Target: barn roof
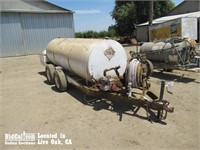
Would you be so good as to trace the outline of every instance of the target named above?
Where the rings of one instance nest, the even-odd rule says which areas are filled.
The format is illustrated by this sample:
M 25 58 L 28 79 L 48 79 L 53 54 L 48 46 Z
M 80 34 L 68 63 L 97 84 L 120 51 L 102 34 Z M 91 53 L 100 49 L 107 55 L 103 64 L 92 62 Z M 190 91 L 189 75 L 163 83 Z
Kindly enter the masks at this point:
M 156 19 L 153 20 L 153 24 L 158 24 L 168 21 L 181 18 L 186 17 L 193 17 L 200 18 L 200 11 L 198 11 L 196 12 L 188 13 L 176 15 L 168 16 L 163 17 Z M 149 22 L 147 22 L 137 25 L 138 27 L 141 26 L 148 26 L 149 24 Z
M 73 13 L 72 11 L 61 7 L 48 2 L 43 0 L 10 0 L 0 0 L 0 11 L 3 12 L 21 12 L 38 13 Z

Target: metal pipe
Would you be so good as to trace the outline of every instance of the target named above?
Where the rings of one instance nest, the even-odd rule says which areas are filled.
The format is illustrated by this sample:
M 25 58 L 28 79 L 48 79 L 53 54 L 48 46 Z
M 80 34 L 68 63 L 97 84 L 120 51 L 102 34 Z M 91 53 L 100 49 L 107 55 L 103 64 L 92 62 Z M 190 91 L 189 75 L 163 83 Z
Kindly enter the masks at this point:
M 159 100 L 162 101 L 163 100 L 164 92 L 165 85 L 165 81 L 161 81 L 161 85 L 160 92 Z

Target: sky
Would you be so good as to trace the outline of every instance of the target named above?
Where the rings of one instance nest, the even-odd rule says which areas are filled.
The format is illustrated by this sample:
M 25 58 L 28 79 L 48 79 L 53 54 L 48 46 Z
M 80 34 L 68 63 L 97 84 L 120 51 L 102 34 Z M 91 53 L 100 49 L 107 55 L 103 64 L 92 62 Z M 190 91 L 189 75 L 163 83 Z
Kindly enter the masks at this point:
M 75 11 L 74 16 L 75 32 L 81 32 L 91 30 L 96 31 L 100 31 L 107 30 L 110 25 L 114 25 L 115 23 L 110 14 L 113 9 L 115 5 L 115 0 L 46 0 L 49 2 L 62 7 L 73 11 L 74 13 Z M 176 5 L 180 4 L 183 0 L 173 0 L 173 1 L 175 4 Z

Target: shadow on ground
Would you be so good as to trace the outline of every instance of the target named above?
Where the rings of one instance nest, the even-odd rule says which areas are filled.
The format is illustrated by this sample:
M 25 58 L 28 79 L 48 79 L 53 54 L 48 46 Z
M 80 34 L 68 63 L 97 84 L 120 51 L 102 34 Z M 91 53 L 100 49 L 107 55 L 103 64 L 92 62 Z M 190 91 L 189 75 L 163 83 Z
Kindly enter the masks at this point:
M 98 111 L 102 110 L 106 110 L 117 114 L 119 117 L 119 121 L 122 121 L 123 117 L 123 115 L 127 115 L 140 118 L 141 119 L 150 121 L 152 123 L 154 122 L 164 124 L 162 125 L 166 125 L 166 123 L 158 119 L 157 117 L 153 111 L 149 110 L 149 116 L 142 116 L 138 114 L 138 111 L 140 108 L 126 104 L 122 103 L 111 103 L 111 101 L 103 99 L 96 99 L 96 98 L 85 95 L 85 94 L 73 86 L 71 85 L 68 90 L 67 93 L 74 97 L 77 100 L 83 104 L 86 105 L 93 107 L 93 110 Z M 54 85 L 53 87 L 52 85 L 52 90 L 58 92 Z M 141 109 L 143 109 L 142 107 Z
M 170 72 L 154 72 L 152 76 L 153 77 L 160 79 L 160 80 L 173 81 L 185 83 L 194 82 L 195 80 L 195 79 L 183 76 L 185 75 L 184 73 L 180 75 L 174 74 Z
M 150 121 L 152 123 L 154 122 L 164 124 L 162 125 L 166 125 L 166 123 L 158 119 L 154 112 L 150 110 L 149 110 L 148 114 L 150 115 L 143 116 L 139 115 L 138 112 L 140 108 L 135 106 L 127 105 L 129 104 L 119 103 L 112 103 L 111 101 L 107 100 L 96 99 L 96 98 L 88 96 L 76 88 L 72 85 L 69 85 L 67 92 L 69 94 L 77 100 L 83 104 L 86 105 L 93 107 L 93 110 L 97 111 L 104 110 L 105 110 L 116 113 L 119 117 L 119 121 L 122 121 L 123 117 L 123 115 L 127 115 L 140 118 L 141 119 Z M 59 92 L 56 88 L 54 84 L 52 87 L 51 85 L 51 89 L 56 92 Z M 45 72 L 39 72 L 40 75 L 45 76 Z M 46 80 L 43 82 L 49 85 L 49 84 L 47 80 Z
M 42 72 L 38 72 L 38 74 L 46 77 L 46 75 L 45 71 L 40 71 Z
M 167 124 L 161 120 L 159 120 L 155 114 L 157 114 L 156 113 L 150 110 L 149 110 L 148 114 L 150 115 L 143 116 L 138 114 L 140 107 L 133 106 L 122 103 L 112 103 L 111 101 L 107 100 L 96 99 L 96 98 L 88 96 L 82 92 L 72 85 L 69 85 L 68 88 L 67 93 L 83 104 L 86 105 L 93 107 L 93 110 L 97 111 L 104 110 L 108 110 L 108 111 L 116 113 L 119 117 L 119 121 L 122 121 L 123 117 L 123 115 L 127 115 L 140 118 L 141 119 L 150 121 L 151 123 L 156 122 L 154 123 L 159 123 L 165 125 Z M 59 92 L 56 88 L 54 84 L 52 87 L 51 85 L 51 89 L 56 92 Z M 39 72 L 37 73 L 43 76 L 46 76 L 45 73 L 46 72 Z M 50 85 L 46 79 L 44 82 L 44 83 Z

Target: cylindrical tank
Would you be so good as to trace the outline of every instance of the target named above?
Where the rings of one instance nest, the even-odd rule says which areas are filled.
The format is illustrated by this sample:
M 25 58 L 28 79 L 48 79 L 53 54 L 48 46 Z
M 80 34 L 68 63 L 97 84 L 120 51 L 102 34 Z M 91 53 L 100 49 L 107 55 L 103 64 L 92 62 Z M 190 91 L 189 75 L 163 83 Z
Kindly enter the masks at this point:
M 146 53 L 147 60 L 148 59 L 152 61 L 154 61 L 165 62 L 166 60 L 166 52 L 169 52 L 165 50 L 168 49 L 169 49 L 173 46 L 169 43 L 159 42 L 156 43 L 148 42 L 146 43 L 144 43 L 141 47 L 140 52 L 145 53 Z M 160 50 L 160 52 L 156 51 L 159 50 Z M 151 53 L 154 52 L 156 53 Z
M 191 45 L 188 42 L 184 41 L 181 42 L 172 44 L 168 42 L 155 42 L 157 43 L 150 42 L 144 43 L 141 47 L 140 51 L 141 53 L 145 53 L 147 58 L 148 59 L 152 61 L 162 62 L 179 64 L 185 64 L 188 60 L 189 55 L 188 50 L 191 50 L 187 48 Z
M 108 69 L 114 67 L 120 66 L 120 69 L 117 69 L 121 77 L 124 73 L 126 68 L 127 62 L 127 58 L 126 53 L 122 45 L 117 42 L 113 40 L 95 39 L 85 39 L 65 38 L 56 38 L 49 42 L 46 51 L 47 49 L 47 56 L 48 58 L 53 64 L 58 65 L 69 71 L 73 72 L 79 76 L 91 82 L 93 78 L 96 79 L 103 77 L 103 73 L 105 69 Z M 107 71 L 107 75 L 114 76 L 112 77 L 117 76 L 115 72 L 112 70 L 108 72 Z

